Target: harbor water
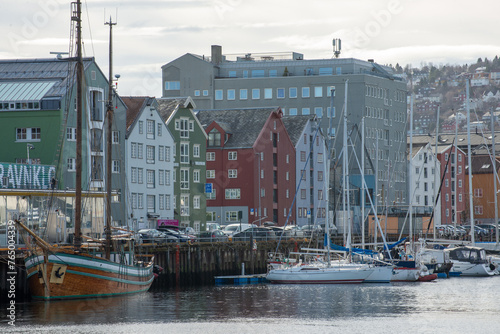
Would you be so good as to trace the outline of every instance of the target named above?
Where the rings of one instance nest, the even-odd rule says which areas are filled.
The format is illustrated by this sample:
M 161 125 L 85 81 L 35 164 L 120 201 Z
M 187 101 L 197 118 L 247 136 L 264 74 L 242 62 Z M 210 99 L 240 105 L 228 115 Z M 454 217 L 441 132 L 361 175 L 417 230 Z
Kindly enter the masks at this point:
M 469 278 L 459 277 L 426 282 L 379 284 L 330 285 L 274 285 L 270 284 L 213 286 L 149 292 L 131 296 L 85 300 L 43 302 L 43 301 L 16 302 L 16 316 L 15 327 L 8 325 L 7 306 L 2 300 L 0 332 L 5 333 L 197 333 L 370 333 L 500 333 L 500 276 L 483 278 Z

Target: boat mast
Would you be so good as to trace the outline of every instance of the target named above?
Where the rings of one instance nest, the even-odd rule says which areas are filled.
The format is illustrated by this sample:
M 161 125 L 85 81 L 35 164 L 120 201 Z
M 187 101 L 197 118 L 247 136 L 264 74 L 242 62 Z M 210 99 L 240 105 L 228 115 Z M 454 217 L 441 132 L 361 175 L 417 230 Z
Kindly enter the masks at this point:
M 470 117 L 469 94 L 469 80 L 466 80 L 466 99 L 467 121 L 467 127 L 468 149 L 468 164 L 469 178 L 468 176 L 469 184 L 469 210 L 470 216 L 471 232 L 471 242 L 473 246 L 475 243 L 475 232 L 474 219 L 473 196 L 472 172 L 471 153 L 471 149 L 470 126 Z
M 105 234 L 106 238 L 105 249 L 105 258 L 110 260 L 111 238 L 111 190 L 112 186 L 111 182 L 112 170 L 111 171 L 112 163 L 112 133 L 113 111 L 113 104 L 112 99 L 113 95 L 112 50 L 112 28 L 117 22 L 113 23 L 110 15 L 109 22 L 104 23 L 109 26 L 109 75 L 108 82 L 109 80 L 107 109 L 107 131 L 106 135 L 107 139 L 106 154 L 106 194 L 107 192 L 106 201 L 106 225 Z
M 74 244 L 75 250 L 78 251 L 81 249 L 81 214 L 82 172 L 82 137 L 83 93 L 83 68 L 81 30 L 81 1 L 77 0 L 77 2 L 73 4 L 73 14 L 71 20 L 76 21 L 76 25 L 77 39 L 76 43 L 77 49 L 77 61 L 76 65 L 77 83 L 77 91 L 76 122 L 76 154 L 75 197 L 75 221 Z
M 452 189 L 454 192 L 454 202 L 452 203 L 454 208 L 454 215 L 452 216 L 454 221 L 454 227 L 455 229 L 458 222 L 458 220 L 457 203 L 458 198 L 457 193 L 458 193 L 457 189 L 458 181 L 458 121 L 457 114 L 455 114 L 455 145 L 454 149 L 455 153 L 454 160 L 455 169 L 454 180 L 454 189 Z
M 438 105 L 437 113 L 436 118 L 436 126 L 435 137 L 436 135 L 435 142 L 435 160 L 434 158 L 435 174 L 437 171 L 437 167 L 436 169 L 437 163 L 438 152 L 439 138 L 439 123 L 440 109 L 440 105 Z M 433 237 L 434 241 L 436 238 L 436 234 L 435 221 L 434 219 L 433 228 Z M 433 206 L 434 204 L 433 210 L 435 211 L 436 209 L 435 200 L 433 200 Z M 441 214 L 439 223 L 441 224 L 442 223 Z M 440 174 L 440 173 L 441 172 L 437 173 Z M 435 213 L 434 216 L 436 216 Z
M 498 227 L 498 201 L 497 178 L 497 161 L 496 157 L 495 138 L 495 118 L 493 108 L 491 108 L 490 112 L 491 124 L 492 146 L 493 168 L 494 184 L 494 196 L 495 214 L 495 218 L 494 222 L 495 226 L 495 233 L 496 249 L 498 249 L 499 240 Z

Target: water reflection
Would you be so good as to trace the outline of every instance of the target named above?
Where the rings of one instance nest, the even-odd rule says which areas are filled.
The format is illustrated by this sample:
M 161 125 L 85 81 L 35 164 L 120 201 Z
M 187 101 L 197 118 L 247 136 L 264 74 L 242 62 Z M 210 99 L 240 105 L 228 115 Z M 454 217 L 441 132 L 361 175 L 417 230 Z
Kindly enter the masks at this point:
M 155 324 L 160 328 L 166 323 L 184 323 L 192 332 L 207 333 L 204 329 L 207 324 L 226 322 L 231 323 L 265 323 L 264 329 L 275 328 L 274 325 L 283 321 L 300 326 L 308 326 L 311 322 L 317 324 L 322 323 L 326 328 L 353 323 L 367 328 L 384 323 L 383 319 L 391 318 L 391 324 L 383 328 L 402 326 L 435 329 L 437 324 L 460 329 L 471 328 L 476 331 L 477 320 L 484 326 L 496 321 L 496 316 L 500 311 L 500 301 L 495 294 L 500 277 L 482 279 L 464 278 L 441 280 L 431 283 L 365 284 L 357 285 L 272 285 L 268 284 L 241 286 L 218 286 L 151 292 L 131 296 L 85 300 L 23 303 L 18 306 L 18 328 L 29 325 L 58 326 L 67 330 L 73 325 L 80 329 L 94 330 L 95 326 L 115 326 L 132 330 L 138 324 Z M 489 327 L 481 327 L 483 332 L 488 331 Z M 144 332 L 139 328 L 137 332 Z

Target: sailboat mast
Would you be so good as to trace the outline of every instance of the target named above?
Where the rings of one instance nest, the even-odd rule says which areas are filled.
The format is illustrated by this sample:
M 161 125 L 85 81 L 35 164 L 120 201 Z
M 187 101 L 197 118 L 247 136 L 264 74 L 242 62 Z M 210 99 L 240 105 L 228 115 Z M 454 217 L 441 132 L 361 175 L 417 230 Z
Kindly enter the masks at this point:
M 76 101 L 77 99 L 76 114 L 76 157 L 75 162 L 76 166 L 75 185 L 75 219 L 74 246 L 77 251 L 79 251 L 81 247 L 81 209 L 82 205 L 81 201 L 82 185 L 82 137 L 83 93 L 83 69 L 82 48 L 81 25 L 81 0 L 76 1 L 76 17 L 73 11 L 72 20 L 76 21 L 77 45 L 77 61 L 76 65 L 77 83 L 77 94 Z
M 472 173 L 471 152 L 470 124 L 470 117 L 469 94 L 469 79 L 466 82 L 466 98 L 467 120 L 467 127 L 468 149 L 468 166 L 469 178 L 468 176 L 469 184 L 469 210 L 470 216 L 471 232 L 471 242 L 473 246 L 475 243 L 475 233 L 474 218 L 473 195 Z
M 106 135 L 107 139 L 106 154 L 106 194 L 107 192 L 106 201 L 106 227 L 105 234 L 106 238 L 105 251 L 105 255 L 106 259 L 110 259 L 111 237 L 111 191 L 112 187 L 111 183 L 112 169 L 112 133 L 113 111 L 113 105 L 112 98 L 113 94 L 112 51 L 112 26 L 115 25 L 110 17 L 109 22 L 104 23 L 109 26 L 109 80 L 107 110 L 107 131 Z
M 495 120 L 494 111 L 491 107 L 490 113 L 491 125 L 492 147 L 493 167 L 494 185 L 494 192 L 495 218 L 494 222 L 495 226 L 495 234 L 496 248 L 498 248 L 499 241 L 498 226 L 498 201 L 497 178 L 497 161 L 496 157 L 495 136 Z

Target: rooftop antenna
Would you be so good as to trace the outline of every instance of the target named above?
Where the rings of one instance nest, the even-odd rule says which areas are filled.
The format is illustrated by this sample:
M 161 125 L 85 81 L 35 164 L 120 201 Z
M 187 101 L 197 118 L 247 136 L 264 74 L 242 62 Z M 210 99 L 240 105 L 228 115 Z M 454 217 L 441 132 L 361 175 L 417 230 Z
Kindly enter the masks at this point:
M 68 52 L 50 52 L 50 54 L 55 54 L 57 59 L 60 60 L 62 59 L 62 55 L 67 55 L 70 53 Z
M 332 43 L 333 45 L 333 49 L 335 58 L 338 58 L 341 52 L 341 40 L 339 39 L 333 39 Z

